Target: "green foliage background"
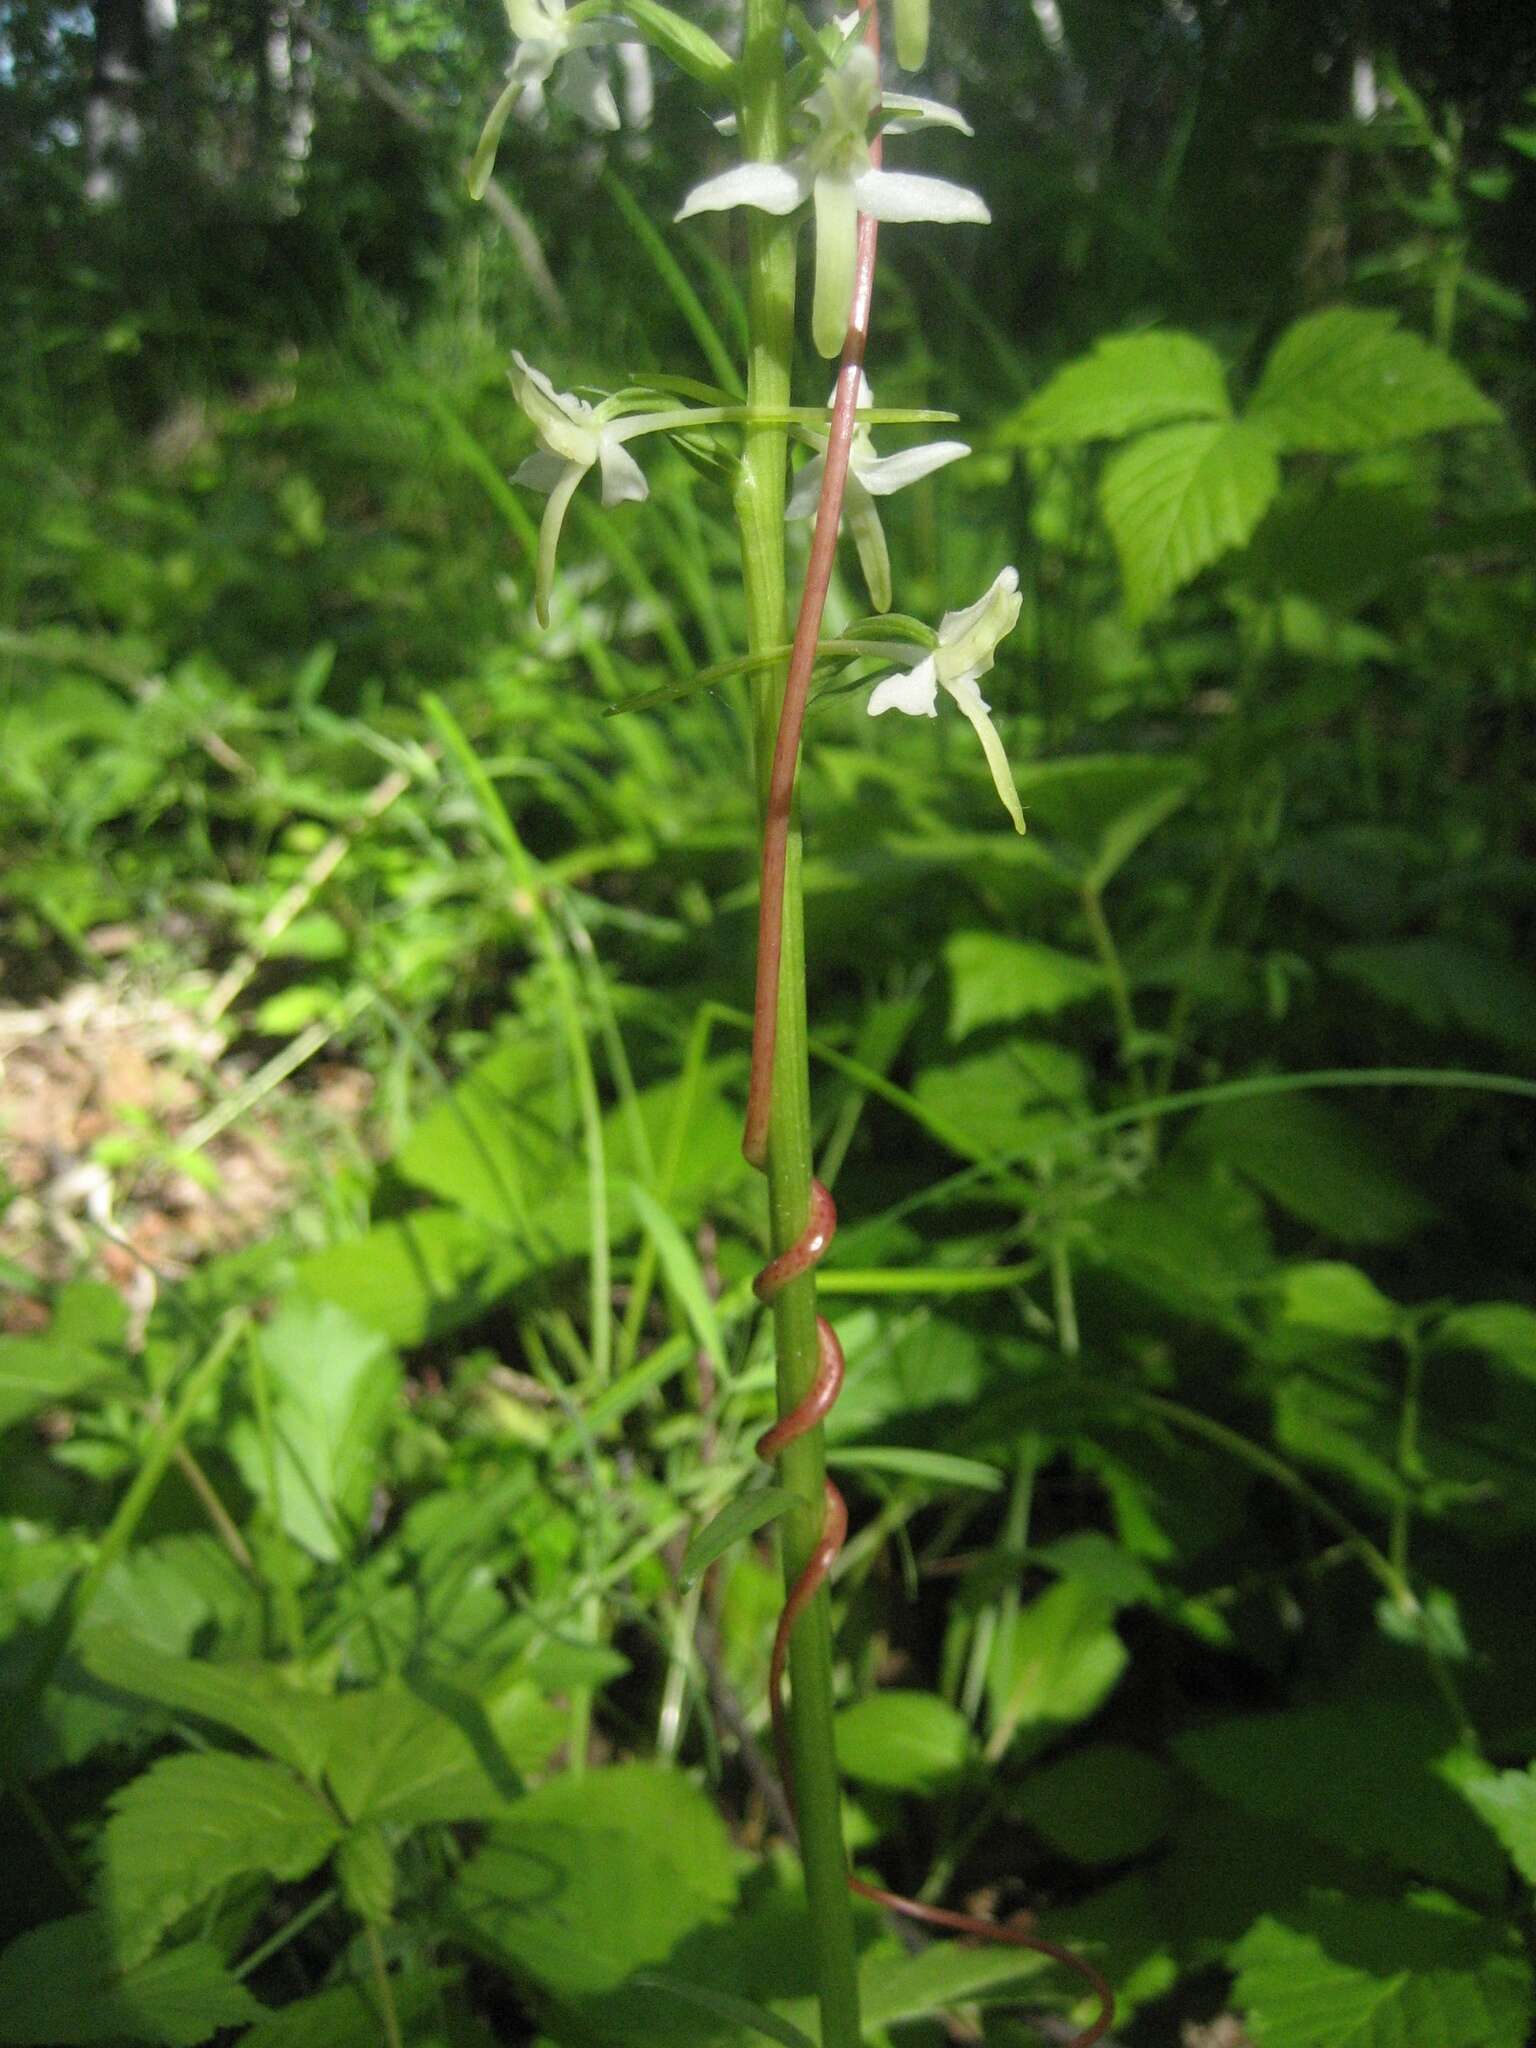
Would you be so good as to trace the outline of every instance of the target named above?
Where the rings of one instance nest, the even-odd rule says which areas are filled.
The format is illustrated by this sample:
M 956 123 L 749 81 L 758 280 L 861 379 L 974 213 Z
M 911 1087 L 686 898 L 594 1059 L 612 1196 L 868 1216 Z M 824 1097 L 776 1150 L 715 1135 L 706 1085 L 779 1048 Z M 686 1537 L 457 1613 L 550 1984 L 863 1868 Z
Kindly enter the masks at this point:
M 548 635 L 531 618 L 533 508 L 505 482 L 528 444 L 504 375 L 514 345 L 568 388 L 718 371 L 741 353 L 730 220 L 656 234 L 718 146 L 686 83 L 658 59 L 651 125 L 596 139 L 564 120 L 507 130 L 497 173 L 521 231 L 467 202 L 461 173 L 509 52 L 496 9 L 186 6 L 133 89 L 140 132 L 108 196 L 86 194 L 92 18 L 21 0 L 0 10 L 5 195 L 0 727 L 6 1000 L 34 1005 L 102 969 L 92 933 L 132 925 L 131 976 L 194 1007 L 235 967 L 225 1033 L 249 1066 L 343 1050 L 377 1081 L 367 1121 L 295 1156 L 299 1193 L 273 1233 L 160 1290 L 141 1332 L 90 1257 L 57 1289 L 17 1267 L 0 1356 L 0 1669 L 8 1726 L 0 2041 L 192 2043 L 657 2044 L 815 2038 L 803 1908 L 764 1745 L 775 1496 L 749 1491 L 772 1378 L 747 1283 L 762 1254 L 761 1191 L 737 1151 L 755 898 L 744 686 L 689 687 L 744 644 L 726 474 L 678 449 L 647 456 L 652 499 L 607 515 L 577 497 Z M 872 359 L 881 403 L 954 409 L 976 453 L 892 506 L 897 608 L 931 621 L 1018 563 L 1024 616 L 988 684 L 1031 828 L 1015 840 L 959 724 L 866 720 L 861 695 L 827 689 L 812 709 L 804 783 L 818 1150 L 844 1219 L 824 1290 L 850 1358 L 830 1448 L 855 1519 L 835 1602 L 849 1838 L 861 1868 L 932 1899 L 1028 1911 L 1107 1970 L 1136 2048 L 1247 2037 L 1259 2048 L 1515 2048 L 1529 2039 L 1536 1793 L 1529 1586 L 1536 1516 L 1532 450 L 1536 35 L 1515 9 L 1251 0 L 939 0 L 929 80 L 978 130 L 921 147 L 990 200 L 992 234 L 886 237 Z M 859 1924 L 870 2040 L 929 2048 L 950 2024 L 1003 2048 L 1074 2009 L 1072 1983 L 1026 1955 L 903 1945 L 873 1910 Z M 294 154 L 272 23 L 296 52 L 312 135 Z M 849 551 L 835 616 L 866 609 Z

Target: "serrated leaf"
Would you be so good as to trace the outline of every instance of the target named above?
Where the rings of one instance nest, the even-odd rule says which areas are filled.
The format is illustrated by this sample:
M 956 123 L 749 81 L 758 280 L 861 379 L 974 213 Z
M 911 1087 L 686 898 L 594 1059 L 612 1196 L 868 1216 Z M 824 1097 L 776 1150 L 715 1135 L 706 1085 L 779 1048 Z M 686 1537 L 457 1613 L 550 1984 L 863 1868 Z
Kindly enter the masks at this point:
M 234 1877 L 259 1871 L 280 1882 L 298 1881 L 320 1865 L 341 1832 L 321 1801 L 279 1764 L 212 1751 L 164 1758 L 114 1796 L 99 1846 L 98 1900 L 111 1931 L 119 1963 L 132 1966 L 148 1954 L 166 1929 Z
M 1233 1996 L 1257 2048 L 1456 2048 L 1523 2048 L 1530 2017 L 1531 1972 L 1495 1926 L 1434 1894 L 1415 1896 L 1401 1903 L 1317 1893 L 1295 1916 L 1262 1918 L 1231 1952 L 1238 1974 Z
M 1128 611 L 1133 619 L 1143 619 L 1212 562 L 1247 541 L 1279 489 L 1280 472 L 1275 442 L 1262 428 L 1241 420 L 1174 425 L 1147 434 L 1119 452 L 1106 466 L 1100 485 L 1100 503 L 1121 564 Z
M 835 1731 L 838 1760 L 844 1771 L 855 1779 L 892 1790 L 920 1792 L 933 1791 L 962 1771 L 972 1752 L 972 1733 L 964 1717 L 937 1695 L 920 1691 L 894 1689 L 877 1692 L 836 1714 Z
M 398 1679 L 344 1695 L 323 1703 L 328 1752 L 325 1776 L 333 1795 L 348 1820 L 406 1827 L 492 1817 L 504 1813 L 521 1789 L 518 1777 L 499 1748 L 491 1724 L 482 1712 L 465 1728 L 476 1704 L 468 1695 L 458 1702 L 456 1716 L 441 1710 Z
M 170 1656 L 143 1643 L 127 1631 L 116 1627 L 89 1627 L 81 1634 L 75 1655 L 93 1677 L 117 1691 L 136 1693 L 176 1711 L 193 1715 L 239 1733 L 256 1746 L 311 1779 L 318 1779 L 328 1739 L 320 1718 L 318 1695 L 287 1682 L 272 1667 L 253 1662 L 214 1663 Z
M 685 1586 L 693 1583 L 715 1562 L 736 1544 L 780 1517 L 795 1504 L 798 1497 L 787 1488 L 770 1486 L 739 1497 L 731 1502 L 694 1535 L 685 1556 L 679 1577 Z
M 47 1924 L 17 1938 L 0 1956 L 0 2041 L 21 2048 L 75 2048 L 75 2044 L 126 2041 L 163 2048 L 193 2048 L 226 2026 L 245 2025 L 265 2017 L 265 2008 L 229 1974 L 217 1950 L 207 1941 L 177 1946 L 124 1971 L 117 1967 L 109 1929 L 97 1914 L 85 1913 Z
M 1400 330 L 1396 313 L 1377 309 L 1334 308 L 1299 319 L 1276 343 L 1244 418 L 1267 431 L 1285 449 L 1335 453 L 1369 453 L 1408 439 L 1453 428 L 1495 422 L 1501 415 L 1450 358 L 1414 334 Z
M 736 1890 L 735 1858 L 715 1809 L 685 1777 L 649 1765 L 631 1764 L 554 1780 L 530 1794 L 494 1828 L 455 1882 L 453 1899 L 467 1932 L 477 1945 L 511 1962 L 548 1989 L 567 1996 L 613 1990 L 637 1968 L 662 1961 L 683 1936 L 722 1917 Z
M 257 1421 L 246 1417 L 229 1432 L 230 1449 L 250 1490 L 274 1508 L 284 1529 L 315 1556 L 336 1562 L 352 1548 L 368 1517 L 382 1443 L 398 1411 L 402 1371 L 383 1335 L 333 1303 L 296 1299 L 288 1301 L 256 1339 L 269 1382 L 273 1442 L 271 1467 Z M 275 1480 L 276 1500 L 268 1498 Z
M 1280 1314 L 1284 1322 L 1338 1336 L 1376 1342 L 1392 1337 L 1402 1322 L 1401 1312 L 1360 1269 L 1342 1262 L 1316 1261 L 1287 1267 L 1279 1277 Z
M 1226 418 L 1231 411 L 1222 366 L 1213 351 L 1193 334 L 1154 331 L 1102 339 L 1087 356 L 1063 367 L 1002 430 L 1002 439 L 1034 446 L 1073 445 L 1097 439 L 1112 439 L 1179 419 L 1195 417 Z
M 1096 964 L 1038 942 L 1012 939 L 990 932 L 960 932 L 952 935 L 943 948 L 951 985 L 949 1037 L 956 1041 L 989 1024 L 1014 1021 L 1027 1015 L 1050 1014 L 1098 992 L 1103 987 L 1103 974 Z

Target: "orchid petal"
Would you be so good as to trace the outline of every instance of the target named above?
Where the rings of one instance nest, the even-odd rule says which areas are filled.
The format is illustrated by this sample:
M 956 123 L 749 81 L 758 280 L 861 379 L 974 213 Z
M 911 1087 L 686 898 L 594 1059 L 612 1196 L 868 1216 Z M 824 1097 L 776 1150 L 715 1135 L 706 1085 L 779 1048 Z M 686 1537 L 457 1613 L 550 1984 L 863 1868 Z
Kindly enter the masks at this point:
M 869 716 L 880 716 L 892 708 L 913 716 L 936 716 L 938 680 L 935 659 L 930 655 L 908 673 L 889 676 L 877 685 L 869 698 L 866 708 Z
M 860 478 L 850 473 L 846 483 L 845 518 L 853 537 L 867 588 L 875 611 L 882 614 L 890 610 L 892 595 L 889 553 L 878 510 Z
M 599 437 L 599 460 L 602 478 L 602 502 L 606 508 L 624 502 L 644 501 L 649 495 L 648 483 L 638 464 L 614 435 L 605 434 Z
M 943 103 L 909 94 L 888 92 L 882 96 L 882 110 L 895 117 L 885 124 L 885 133 L 908 133 L 916 125 L 942 126 L 954 129 L 967 136 L 974 135 L 974 129 L 960 111 Z
M 528 456 L 513 475 L 512 481 L 546 494 L 552 492 L 558 485 L 570 464 L 562 457 L 549 450 L 541 448 Z
M 1016 832 L 1023 834 L 1026 830 L 1025 820 L 1010 765 L 1001 739 L 989 715 L 990 707 L 982 697 L 973 674 L 963 673 L 951 680 L 945 680 L 944 687 L 973 727 L 982 746 L 998 796 L 1008 811 Z
M 840 355 L 846 338 L 852 303 L 857 256 L 857 210 L 852 179 L 823 173 L 815 179 L 816 253 L 812 330 L 815 346 L 824 357 L 834 358 Z
M 809 180 L 785 165 L 749 162 L 702 183 L 687 194 L 675 218 L 678 222 L 701 212 L 727 210 L 744 204 L 775 215 L 789 214 L 809 196 Z
M 914 71 L 922 67 L 926 59 L 929 39 L 930 13 L 929 0 L 895 0 L 895 37 L 898 63 L 903 70 Z
M 968 445 L 954 441 L 938 441 L 863 462 L 858 467 L 858 478 L 866 490 L 876 496 L 889 495 L 968 455 L 971 451 Z
M 940 625 L 938 658 L 942 675 L 984 674 L 992 667 L 997 646 L 1015 627 L 1022 607 L 1017 569 L 1009 567 L 1001 571 L 982 598 L 962 612 L 946 614 Z
M 584 50 L 569 49 L 555 91 L 562 103 L 596 131 L 617 131 L 622 125 L 618 107 L 609 83 L 598 67 Z
M 870 169 L 856 175 L 852 182 L 859 210 L 883 222 L 989 223 L 991 215 L 980 195 L 943 179 L 909 173 Z
M 818 455 L 798 471 L 785 510 L 786 520 L 799 520 L 809 518 L 815 514 L 819 502 L 825 464 L 823 456 Z

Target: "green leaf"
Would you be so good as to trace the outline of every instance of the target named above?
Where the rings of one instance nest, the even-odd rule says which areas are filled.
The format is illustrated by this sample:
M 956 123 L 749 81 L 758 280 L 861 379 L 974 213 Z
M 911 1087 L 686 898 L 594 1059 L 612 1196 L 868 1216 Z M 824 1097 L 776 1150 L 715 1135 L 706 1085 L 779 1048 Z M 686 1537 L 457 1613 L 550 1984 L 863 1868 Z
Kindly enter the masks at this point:
M 163 1932 L 233 1877 L 259 1871 L 279 1882 L 296 1882 L 320 1865 L 341 1832 L 321 1800 L 280 1765 L 212 1751 L 164 1758 L 114 1796 L 99 1847 L 98 1898 L 121 1964 L 134 1965 L 152 1950 Z
M 378 2048 L 387 2036 L 372 1989 L 353 1984 L 341 1984 L 291 2003 L 271 2013 L 241 2038 L 240 2048 Z M 399 2023 L 408 2040 L 416 2040 L 413 2030 L 441 2008 L 445 1990 L 454 1980 L 454 1972 L 443 1970 L 390 1976 L 391 1993 Z
M 1114 439 L 1144 429 L 1191 417 L 1225 419 L 1231 412 L 1221 363 L 1208 346 L 1190 333 L 1154 331 L 1102 339 L 1089 355 L 1065 366 L 1002 428 L 1001 439 L 1033 446 L 1073 445 L 1097 439 Z
M 21 2048 L 74 2048 L 74 2044 L 126 2041 L 166 2048 L 194 2048 L 221 2029 L 262 2019 L 265 2010 L 243 1985 L 231 1978 L 217 1950 L 207 1941 L 175 1947 L 126 1970 L 118 1968 L 109 1929 L 97 1914 L 86 1913 L 46 1924 L 14 1940 L 0 1956 L 0 2041 Z
M 736 68 L 728 55 L 705 31 L 656 0 L 617 0 L 612 10 L 631 20 L 642 32 L 645 38 L 697 81 L 722 92 L 731 90 Z
M 352 1830 L 344 1840 L 336 1857 L 335 1871 L 346 1907 L 371 1926 L 387 1925 L 393 1914 L 396 1892 L 396 1868 L 389 1844 L 380 1827 L 369 1825 Z
M 1205 1111 L 1196 1130 L 1199 1144 L 1255 1184 L 1292 1215 L 1350 1244 L 1390 1243 L 1405 1237 L 1434 1219 L 1433 1205 L 1399 1175 L 1365 1124 L 1329 1104 L 1297 1093 L 1233 1102 Z
M 837 1755 L 844 1772 L 857 1780 L 897 1791 L 931 1792 L 961 1773 L 972 1753 L 971 1729 L 962 1715 L 935 1694 L 906 1690 L 879 1691 L 836 1714 L 835 1728 Z
M 721 1821 L 709 1802 L 683 1776 L 635 1763 L 555 1780 L 528 1795 L 490 1834 L 455 1882 L 453 1898 L 469 1937 L 560 1995 L 595 1993 L 615 1988 L 640 1966 L 660 1962 L 687 1933 L 721 1919 L 736 1891 L 735 1858 Z
M 268 1665 L 252 1662 L 213 1663 L 170 1656 L 143 1643 L 123 1628 L 92 1626 L 82 1633 L 75 1654 L 92 1676 L 117 1691 L 137 1693 L 175 1711 L 194 1715 L 234 1731 L 310 1780 L 319 1778 L 328 1738 L 320 1719 L 324 1702 L 314 1693 L 289 1683 Z
M 1456 1776 L 1457 1789 L 1502 1843 L 1510 1859 L 1527 1883 L 1536 1887 L 1536 1765 L 1521 1771 L 1512 1770 L 1496 1771 L 1478 1761 Z
M 785 2019 L 755 2002 L 712 1988 L 691 1983 L 654 1971 L 643 1970 L 635 1973 L 629 1984 L 636 1991 L 654 1990 L 695 2006 L 730 2024 L 780 2044 L 780 2048 L 816 2048 L 810 2037 Z
M 915 1081 L 914 1094 L 932 1120 L 933 1134 L 963 1156 L 979 1159 L 1020 1154 L 1033 1144 L 1052 1141 L 1066 1125 L 1088 1116 L 1088 1073 L 1079 1055 L 1052 1041 L 1010 1034 L 1005 1041 L 942 1066 L 924 1068 Z
M 1053 1967 L 1048 1958 L 1020 1949 L 940 1940 L 915 1955 L 898 1955 L 885 1948 L 865 1957 L 860 1966 L 860 2013 L 867 2028 L 894 2027 L 966 2004 L 1004 1997 L 1009 1991 Z
M 1406 1012 L 1431 1030 L 1448 1034 L 1471 1034 L 1500 1045 L 1524 1059 L 1536 1058 L 1536 977 L 1520 963 L 1458 941 L 1429 936 L 1337 948 L 1329 958 L 1330 967 L 1377 998 Z
M 1399 330 L 1397 314 L 1379 309 L 1334 308 L 1298 320 L 1276 343 L 1244 419 L 1263 428 L 1285 449 L 1336 453 L 1369 453 L 1421 435 L 1497 421 L 1501 415 L 1451 359 L 1415 335 Z
M 721 1375 L 729 1374 L 725 1345 L 716 1305 L 709 1292 L 696 1255 L 671 1215 L 639 1181 L 630 1181 L 627 1188 L 643 1229 L 653 1242 L 666 1280 L 681 1304 L 697 1339 Z
M 1483 1351 L 1524 1378 L 1536 1381 L 1536 1311 L 1522 1305 L 1507 1303 L 1486 1303 L 1457 1308 L 1445 1317 L 1434 1331 L 1433 1342 L 1437 1348 Z
M 1319 1261 L 1290 1266 L 1279 1276 L 1280 1312 L 1283 1322 L 1363 1341 L 1381 1341 L 1392 1337 L 1402 1324 L 1402 1313 L 1359 1268 L 1340 1262 Z
M 470 1213 L 446 1207 L 425 1209 L 405 1217 L 379 1223 L 358 1238 L 343 1241 L 298 1262 L 296 1282 L 308 1297 L 335 1304 L 394 1344 L 406 1347 L 458 1328 L 484 1313 L 536 1268 L 528 1255 L 501 1230 Z
M 1102 1743 L 1075 1750 L 1058 1762 L 1032 1772 L 1008 1806 L 1011 1813 L 1029 1823 L 1053 1848 L 1083 1864 L 1106 1864 L 1143 1854 L 1166 1834 L 1177 1813 L 1175 1788 L 1167 1768 L 1144 1753 L 1122 1744 Z
M 0 1336 L 0 1430 L 48 1406 L 67 1402 L 90 1389 L 114 1383 L 126 1390 L 131 1384 L 123 1354 L 126 1307 L 113 1289 L 99 1283 L 77 1282 L 60 1291 L 50 1329 L 37 1336 Z
M 1262 1918 L 1231 1952 L 1239 1975 L 1232 1995 L 1258 2048 L 1456 2048 L 1523 2048 L 1530 2017 L 1531 1972 L 1498 1927 L 1435 1894 L 1419 1894 L 1399 1903 L 1318 1893 L 1295 1915 Z
M 1296 1826 L 1349 1856 L 1379 1858 L 1414 1876 L 1444 1881 L 1495 1896 L 1505 1881 L 1498 1849 L 1453 1790 L 1455 1736 L 1443 1713 L 1389 1696 L 1227 1720 L 1177 1738 L 1174 1747 L 1180 1761 L 1217 1795 L 1262 1820 Z
M 324 1703 L 328 1748 L 326 1775 L 333 1796 L 348 1820 L 404 1827 L 493 1817 L 504 1812 L 521 1790 L 519 1778 L 499 1746 L 489 1719 L 468 1694 L 457 1698 L 453 1717 L 397 1679 L 378 1686 L 345 1694 Z
M 956 1041 L 989 1024 L 1014 1021 L 1027 1015 L 1050 1014 L 1098 992 L 1103 984 L 1102 972 L 1095 964 L 1037 942 L 1008 938 L 995 933 L 962 931 L 951 936 L 943 948 L 951 985 L 949 1037 Z
M 1280 473 L 1275 443 L 1262 429 L 1240 420 L 1168 426 L 1134 441 L 1107 464 L 1100 485 L 1100 503 L 1120 561 L 1131 618 L 1144 619 L 1218 557 L 1246 543 L 1279 489 Z
M 335 1562 L 353 1548 L 369 1514 L 382 1444 L 397 1415 L 403 1374 L 383 1335 L 332 1303 L 293 1299 L 286 1303 L 256 1337 L 269 1381 L 277 1501 L 270 1500 L 268 1459 L 256 1420 L 247 1418 L 230 1431 L 230 1449 L 249 1488 L 276 1510 L 283 1528 L 315 1556 Z
M 1020 1611 L 996 1672 L 993 1697 L 1001 1701 L 989 1754 L 993 1754 L 1018 1731 L 1038 1734 L 1086 1720 L 1105 1701 L 1128 1665 L 1130 1655 L 1109 1621 L 1115 1605 L 1088 1577 L 1067 1577 L 1053 1585 Z
M 798 1496 L 785 1487 L 770 1486 L 741 1496 L 732 1501 L 695 1534 L 685 1555 L 680 1575 L 683 1585 L 690 1585 L 733 1546 L 780 1517 L 797 1502 Z

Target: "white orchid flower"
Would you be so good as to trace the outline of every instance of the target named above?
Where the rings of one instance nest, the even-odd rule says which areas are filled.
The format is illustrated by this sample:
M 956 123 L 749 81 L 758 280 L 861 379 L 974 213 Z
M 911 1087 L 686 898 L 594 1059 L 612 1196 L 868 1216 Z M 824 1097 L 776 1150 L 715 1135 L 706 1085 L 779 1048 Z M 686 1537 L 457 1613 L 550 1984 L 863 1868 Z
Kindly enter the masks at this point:
M 996 647 L 1016 625 L 1022 605 L 1017 569 L 1009 567 L 1001 571 L 985 595 L 966 611 L 947 613 L 940 625 L 936 649 L 908 672 L 888 677 L 873 690 L 866 709 L 874 717 L 894 708 L 912 716 L 936 716 L 940 686 L 955 701 L 978 735 L 998 794 L 1019 834 L 1026 830 L 1020 800 L 1000 737 L 990 718 L 990 708 L 978 689 L 978 679 L 993 667 Z
M 875 499 L 898 491 L 971 452 L 968 444 L 948 439 L 925 444 L 883 458 L 876 454 L 869 426 L 856 423 L 851 444 L 842 517 L 852 532 L 872 604 L 882 614 L 891 608 L 891 586 L 889 555 Z M 799 470 L 786 507 L 786 519 L 813 518 L 818 505 L 826 459 L 821 453 Z M 872 390 L 861 371 L 858 406 L 862 409 L 873 407 Z M 827 435 L 819 434 L 824 448 Z M 836 401 L 835 389 L 828 404 Z
M 545 110 L 545 88 L 558 67 L 561 75 L 552 92 L 555 98 L 595 129 L 616 131 L 621 125 L 618 107 L 606 76 L 589 54 L 591 46 L 613 40 L 613 30 L 595 26 L 567 25 L 565 0 L 503 0 L 509 25 L 518 45 L 509 77 L 520 119 L 534 119 Z
M 856 259 L 857 217 L 861 212 L 883 222 L 989 222 L 990 213 L 978 194 L 942 179 L 874 168 L 868 135 L 872 117 L 883 105 L 876 59 L 866 45 L 857 44 L 805 102 L 810 138 L 783 164 L 749 162 L 701 184 L 687 195 L 676 219 L 742 205 L 785 216 L 808 200 L 815 206 L 816 262 L 812 329 L 817 348 L 827 358 L 840 354 L 850 313 Z M 933 118 L 922 101 L 905 100 L 901 112 L 918 119 Z
M 510 376 L 516 401 L 533 426 L 541 446 L 519 466 L 512 479 L 550 496 L 541 527 L 536 584 L 536 609 L 540 624 L 547 625 L 557 545 L 566 510 L 577 487 L 595 465 L 600 470 L 604 506 L 646 500 L 650 491 L 645 476 L 623 443 L 636 435 L 653 429 L 656 415 L 635 415 L 620 419 L 574 395 L 557 391 L 549 378 L 513 350 Z
M 614 27 L 567 23 L 565 0 L 504 0 L 509 26 L 517 45 L 504 87 L 487 118 L 472 159 L 469 177 L 470 196 L 481 199 L 490 180 L 502 132 L 514 108 L 521 121 L 541 120 L 546 110 L 546 92 L 595 130 L 612 131 L 622 126 L 619 111 L 608 77 L 590 53 L 592 47 L 616 41 Z

